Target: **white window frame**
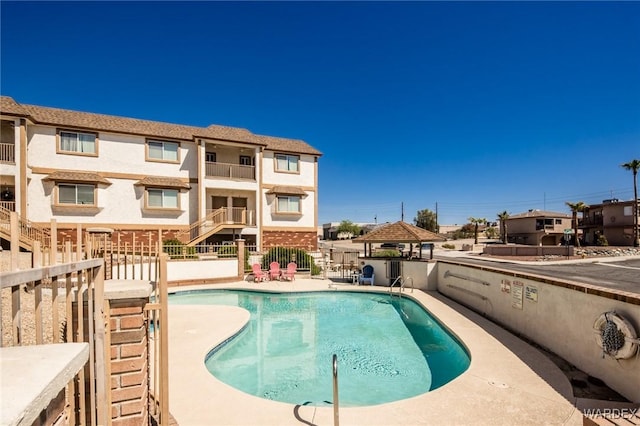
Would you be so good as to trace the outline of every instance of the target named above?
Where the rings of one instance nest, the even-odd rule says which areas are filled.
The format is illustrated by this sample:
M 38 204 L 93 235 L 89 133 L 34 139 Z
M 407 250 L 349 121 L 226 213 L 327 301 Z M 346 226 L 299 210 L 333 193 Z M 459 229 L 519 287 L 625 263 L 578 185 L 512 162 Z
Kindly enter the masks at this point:
M 180 208 L 180 191 L 176 189 L 172 188 L 146 188 L 145 207 L 148 209 L 157 209 L 176 210 Z M 150 196 L 152 192 L 156 193 L 160 192 L 160 200 L 162 205 L 151 205 L 150 202 L 151 197 Z M 166 205 L 165 203 L 170 200 L 169 194 L 174 195 L 176 200 L 175 205 Z
M 282 154 L 275 154 L 274 158 L 275 164 L 275 172 L 296 173 L 300 173 L 300 155 Z M 280 168 L 280 162 L 282 161 L 286 162 L 286 168 Z M 293 164 L 295 164 L 295 168 L 292 167 Z
M 96 206 L 96 184 L 88 184 L 70 183 L 62 182 L 57 184 L 57 205 L 66 206 Z M 78 197 L 78 191 L 79 187 L 84 187 L 91 188 L 92 192 L 92 198 L 91 203 L 87 202 L 79 202 Z M 61 187 L 74 187 L 74 202 L 63 202 L 60 197 Z
M 98 156 L 98 136 L 96 133 L 86 132 L 81 132 L 73 130 L 63 130 L 59 129 L 57 133 L 57 152 L 61 154 L 83 155 L 88 156 Z M 75 149 L 71 149 L 63 146 L 63 137 L 73 137 L 75 134 Z M 83 150 L 88 146 L 84 143 L 89 141 L 82 141 L 81 136 L 88 136 L 93 138 L 93 151 L 87 151 Z
M 276 195 L 276 212 L 278 213 L 301 214 L 301 200 L 302 200 L 301 196 L 293 195 Z M 292 201 L 296 199 L 297 209 L 293 210 L 292 207 Z M 287 206 L 286 209 L 281 209 L 281 202 L 285 202 L 286 199 Z
M 146 145 L 146 160 L 149 161 L 171 163 L 180 163 L 180 143 L 171 141 L 158 140 L 152 139 L 148 139 Z M 151 157 L 151 145 L 160 145 L 162 154 L 162 158 L 156 157 Z M 175 146 L 176 150 L 175 158 L 170 158 L 167 154 L 171 152 L 165 148 L 169 146 Z

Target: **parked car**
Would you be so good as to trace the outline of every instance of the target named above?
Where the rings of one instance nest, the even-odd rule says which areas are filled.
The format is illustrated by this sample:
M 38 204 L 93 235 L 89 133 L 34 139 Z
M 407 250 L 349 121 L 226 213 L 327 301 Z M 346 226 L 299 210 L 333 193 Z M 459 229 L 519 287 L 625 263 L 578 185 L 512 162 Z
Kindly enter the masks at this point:
M 428 256 L 430 255 L 432 248 L 433 250 L 434 244 L 432 243 L 423 243 L 419 246 L 414 247 L 413 252 L 413 256 L 419 256 L 420 252 L 421 251 L 422 251 L 422 255 L 423 257 Z
M 403 251 L 405 248 L 405 244 L 400 243 L 396 243 L 386 242 L 387 243 L 383 243 L 380 245 L 380 249 L 387 250 L 392 250 Z

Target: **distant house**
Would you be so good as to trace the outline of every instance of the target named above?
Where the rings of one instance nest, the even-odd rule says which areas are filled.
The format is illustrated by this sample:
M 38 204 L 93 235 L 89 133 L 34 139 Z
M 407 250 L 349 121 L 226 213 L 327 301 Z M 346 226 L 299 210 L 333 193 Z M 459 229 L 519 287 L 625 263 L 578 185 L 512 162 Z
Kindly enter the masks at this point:
M 340 226 L 341 222 L 330 222 L 322 225 L 322 231 L 320 234 L 324 240 L 329 240 L 348 239 L 353 238 L 359 236 L 357 235 L 352 235 L 348 233 L 339 233 L 338 229 Z M 359 226 L 361 231 L 360 235 L 363 235 L 380 225 L 368 223 L 355 223 L 355 225 Z
M 191 245 L 228 242 L 242 236 L 247 242 L 263 248 L 278 245 L 289 245 L 309 249 L 317 249 L 318 160 L 322 153 L 303 141 L 255 134 L 245 129 L 214 125 L 199 127 L 22 104 L 2 95 L 0 99 L 1 136 L 0 143 L 0 212 L 16 211 L 23 220 L 45 227 L 56 219 L 59 240 L 72 239 L 78 224 L 114 229 L 123 239 L 153 241 L 177 238 Z
M 602 235 L 605 237 L 609 245 L 620 246 L 633 246 L 633 201 L 620 201 L 616 198 L 602 201 L 602 204 L 590 205 L 584 212 L 583 217 L 579 222 L 579 228 L 582 230 L 584 238 L 586 244 L 593 245 L 598 244 L 598 238 Z
M 516 214 L 511 216 L 505 221 L 507 228 L 508 242 L 513 243 L 531 245 L 557 245 L 563 243 L 564 229 L 572 229 L 572 218 L 569 214 L 532 209 L 524 213 Z

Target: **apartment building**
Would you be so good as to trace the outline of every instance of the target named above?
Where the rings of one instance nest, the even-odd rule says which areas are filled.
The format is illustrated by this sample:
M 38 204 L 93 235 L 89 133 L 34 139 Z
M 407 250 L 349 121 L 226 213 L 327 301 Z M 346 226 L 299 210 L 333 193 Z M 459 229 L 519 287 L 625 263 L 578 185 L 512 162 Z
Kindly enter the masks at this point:
M 303 141 L 255 134 L 245 129 L 214 125 L 198 127 L 23 104 L 3 95 L 0 99 L 1 138 L 0 143 L 0 209 L 17 211 L 21 218 L 37 225 L 48 226 L 55 218 L 59 241 L 74 239 L 78 222 L 85 228 L 110 230 L 123 241 L 137 239 L 163 240 L 177 238 L 189 244 L 218 243 L 241 237 L 261 248 L 284 244 L 314 250 L 317 245 L 318 189 L 318 160 L 322 153 Z
M 564 229 L 572 229 L 572 219 L 570 215 L 561 213 L 532 209 L 526 212 L 510 216 L 505 222 L 507 226 L 507 230 L 508 242 L 512 243 L 541 246 L 542 245 L 557 245 L 563 243 Z
M 600 236 L 604 236 L 609 245 L 618 246 L 633 246 L 633 231 L 634 223 L 633 216 L 634 212 L 633 207 L 633 201 L 621 201 L 617 199 L 604 200 L 601 204 L 591 205 L 587 207 L 579 221 L 579 227 L 583 232 L 585 243 L 589 245 L 597 245 Z

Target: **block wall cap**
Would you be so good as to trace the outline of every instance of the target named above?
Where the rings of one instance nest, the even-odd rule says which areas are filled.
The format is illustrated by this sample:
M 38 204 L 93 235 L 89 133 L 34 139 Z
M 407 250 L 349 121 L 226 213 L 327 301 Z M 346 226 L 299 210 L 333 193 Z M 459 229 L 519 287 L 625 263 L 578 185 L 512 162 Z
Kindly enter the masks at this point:
M 151 281 L 145 280 L 123 280 L 118 279 L 114 280 L 106 280 L 104 291 L 105 299 L 112 300 L 142 298 L 149 298 L 152 292 L 152 286 Z

